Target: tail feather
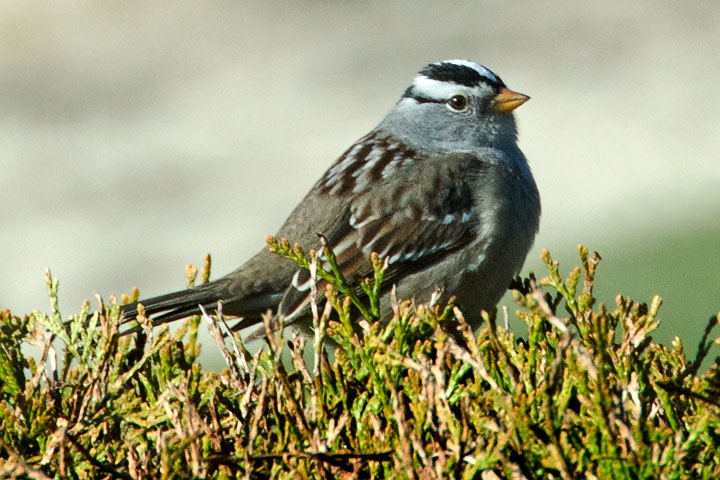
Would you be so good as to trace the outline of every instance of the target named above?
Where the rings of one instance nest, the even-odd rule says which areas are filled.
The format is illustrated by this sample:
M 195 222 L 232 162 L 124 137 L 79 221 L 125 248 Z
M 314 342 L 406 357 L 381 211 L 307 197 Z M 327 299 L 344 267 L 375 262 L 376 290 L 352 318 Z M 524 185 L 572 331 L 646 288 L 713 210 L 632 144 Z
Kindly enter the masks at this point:
M 148 317 L 159 313 L 170 316 L 174 312 L 187 312 L 188 315 L 198 310 L 198 305 L 205 305 L 210 302 L 216 302 L 221 299 L 214 290 L 200 287 L 190 289 L 171 293 L 138 301 L 122 307 L 122 312 L 128 321 L 134 319 L 138 312 L 139 303 L 143 305 L 145 313 Z
M 219 301 L 223 301 L 223 312 L 228 315 L 243 317 L 242 324 L 247 325 L 253 325 L 260 322 L 260 315 L 269 309 L 275 308 L 281 297 L 282 293 L 265 293 L 250 297 L 240 298 L 233 296 L 221 280 L 196 287 L 146 299 L 123 306 L 121 310 L 124 318 L 121 323 L 126 324 L 135 320 L 138 313 L 138 305 L 143 304 L 145 316 L 151 317 L 153 326 L 160 325 L 201 313 L 200 306 L 209 313 L 213 313 Z M 121 331 L 121 335 L 126 335 L 138 331 L 140 326 Z
M 135 320 L 138 313 L 138 308 L 141 303 L 144 308 L 144 312 L 147 317 L 152 317 L 152 324 L 155 326 L 166 323 L 200 313 L 199 306 L 208 309 L 222 299 L 214 287 L 208 288 L 204 285 L 199 287 L 141 300 L 124 306 L 120 309 L 123 316 L 122 324 L 126 324 Z M 134 328 L 124 331 L 120 334 L 125 335 L 135 332 L 139 328 Z

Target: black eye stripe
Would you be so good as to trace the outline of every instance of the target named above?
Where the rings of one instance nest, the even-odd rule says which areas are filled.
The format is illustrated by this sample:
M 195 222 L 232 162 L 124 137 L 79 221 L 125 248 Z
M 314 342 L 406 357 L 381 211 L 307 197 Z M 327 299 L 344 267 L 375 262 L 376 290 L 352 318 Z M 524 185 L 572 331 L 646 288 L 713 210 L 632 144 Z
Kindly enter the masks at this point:
M 413 95 L 411 91 L 406 91 L 402 98 L 411 98 L 420 103 L 428 103 L 445 104 L 449 104 L 454 97 L 459 95 L 455 95 L 449 99 L 442 100 L 419 96 Z M 466 106 L 469 101 L 467 101 Z
M 405 98 L 411 98 L 415 100 L 419 103 L 439 103 L 437 104 L 447 103 L 448 100 L 441 100 L 413 95 L 412 92 L 406 92 L 406 94 L 402 97 Z

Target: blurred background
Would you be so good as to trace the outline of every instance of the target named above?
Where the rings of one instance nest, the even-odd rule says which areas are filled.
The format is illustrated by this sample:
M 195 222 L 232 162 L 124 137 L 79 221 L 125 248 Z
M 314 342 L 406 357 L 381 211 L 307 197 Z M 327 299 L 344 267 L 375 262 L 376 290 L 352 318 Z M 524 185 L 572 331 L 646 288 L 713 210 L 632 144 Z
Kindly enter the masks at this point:
M 558 259 L 565 274 L 578 263 L 577 243 L 602 254 L 597 287 L 601 299 L 613 305 L 618 292 L 648 303 L 655 293 L 665 298 L 658 339 L 666 343 L 678 335 L 692 354 L 709 317 L 720 310 L 720 121 L 720 10 L 714 2 L 667 2 L 654 0 L 631 2 L 357 2 L 82 2 L 3 1 L 0 5 L 0 304 L 18 314 L 49 309 L 44 278 L 46 266 L 60 279 L 60 306 L 65 316 L 78 312 L 83 299 L 130 292 L 137 285 L 146 297 L 183 288 L 185 263 L 201 265 L 205 252 L 213 254 L 213 279 L 234 269 L 261 247 L 318 177 L 345 148 L 376 125 L 403 92 L 417 70 L 429 62 L 462 57 L 482 63 L 500 75 L 510 88 L 529 94 L 533 99 L 517 111 L 521 146 L 529 159 L 543 199 L 542 228 L 524 269 L 545 276 L 538 254 L 545 247 Z M 216 357 L 207 344 L 205 357 Z

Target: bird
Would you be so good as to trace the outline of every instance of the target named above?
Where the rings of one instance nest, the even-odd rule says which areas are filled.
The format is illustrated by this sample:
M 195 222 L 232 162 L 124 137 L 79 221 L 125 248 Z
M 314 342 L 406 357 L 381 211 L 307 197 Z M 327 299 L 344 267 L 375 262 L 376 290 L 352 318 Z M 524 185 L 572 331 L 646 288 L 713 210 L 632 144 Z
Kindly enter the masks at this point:
M 522 266 L 538 232 L 541 212 L 540 196 L 526 158 L 518 146 L 514 110 L 531 97 L 509 89 L 500 77 L 484 66 L 468 60 L 445 60 L 422 67 L 394 106 L 377 126 L 347 149 L 316 182 L 278 230 L 276 237 L 289 239 L 307 250 L 320 247 L 319 233 L 335 253 L 339 269 L 351 284 L 373 275 L 370 256 L 373 251 L 388 263 L 380 298 L 382 318 L 390 312 L 390 291 L 394 285 L 396 298 L 422 302 L 453 297 L 472 327 L 481 323 L 481 310 L 492 311 Z M 124 305 L 121 310 L 125 322 L 135 321 L 140 303 L 155 326 L 201 313 L 200 307 L 211 310 L 221 302 L 223 314 L 241 318 L 242 328 L 263 323 L 262 316 L 269 310 L 285 324 L 308 334 L 312 331 L 310 274 L 291 261 L 264 248 L 237 269 L 216 280 L 195 287 Z

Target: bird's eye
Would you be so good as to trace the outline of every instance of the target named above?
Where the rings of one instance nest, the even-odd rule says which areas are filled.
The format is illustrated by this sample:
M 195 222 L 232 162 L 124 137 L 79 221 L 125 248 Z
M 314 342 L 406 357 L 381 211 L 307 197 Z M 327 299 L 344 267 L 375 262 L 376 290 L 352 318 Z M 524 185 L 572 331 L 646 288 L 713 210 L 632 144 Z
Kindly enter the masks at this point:
M 448 100 L 448 105 L 453 109 L 457 111 L 461 111 L 467 108 L 469 102 L 467 97 L 463 95 L 455 95 Z

